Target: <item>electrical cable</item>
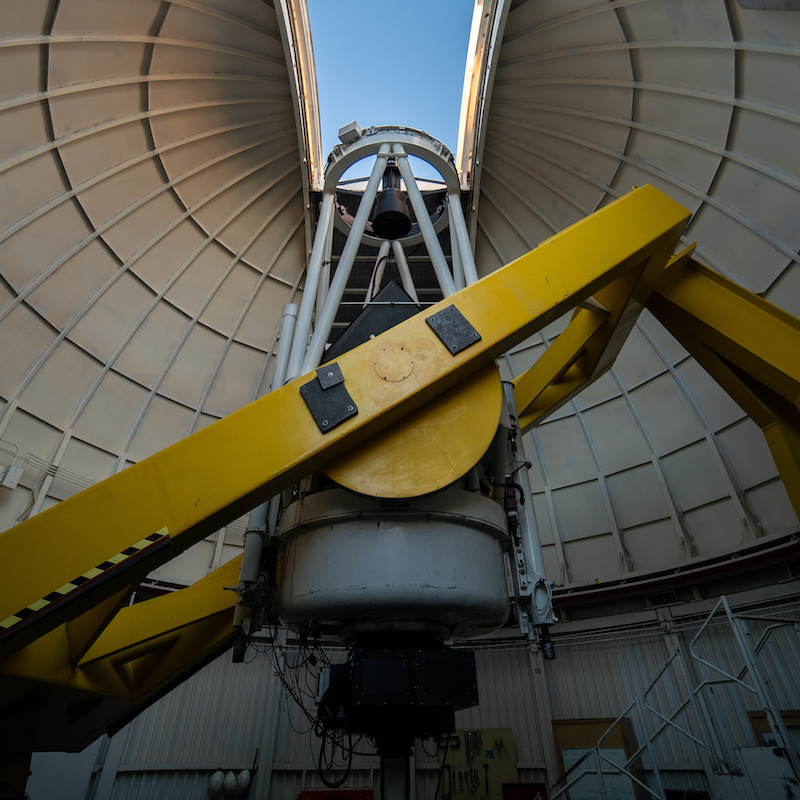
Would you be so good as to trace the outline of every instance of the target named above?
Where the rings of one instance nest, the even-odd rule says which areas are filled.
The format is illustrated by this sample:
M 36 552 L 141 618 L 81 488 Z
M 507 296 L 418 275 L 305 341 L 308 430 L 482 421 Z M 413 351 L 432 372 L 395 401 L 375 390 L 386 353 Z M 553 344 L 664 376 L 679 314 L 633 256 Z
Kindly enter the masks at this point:
M 531 600 L 535 614 L 537 619 L 544 619 L 549 613 L 552 608 L 553 602 L 553 597 L 552 584 L 545 580 L 540 578 L 536 583 L 531 596 Z M 536 589 L 540 584 L 544 585 L 546 592 L 546 599 L 544 603 L 540 605 L 536 603 Z
M 325 786 L 332 789 L 336 789 L 342 786 L 349 776 L 351 769 L 353 759 L 352 744 L 352 735 L 350 735 L 350 745 L 351 747 L 349 757 L 345 769 L 344 775 L 337 781 L 329 781 L 325 776 L 323 769 L 323 765 L 325 762 L 324 754 L 325 748 L 326 736 L 322 736 L 318 769 L 318 773 L 321 780 Z M 332 740 L 331 755 L 331 760 L 328 764 L 328 771 L 333 771 L 334 766 L 334 745 Z
M 436 758 L 438 754 L 438 749 L 433 753 L 429 753 L 425 747 L 424 742 L 424 740 L 420 739 L 420 746 L 424 753 L 430 758 Z
M 444 769 L 447 759 L 450 741 L 450 735 L 446 734 L 446 742 L 444 754 L 438 773 L 438 777 L 436 790 L 434 800 L 438 800 Z

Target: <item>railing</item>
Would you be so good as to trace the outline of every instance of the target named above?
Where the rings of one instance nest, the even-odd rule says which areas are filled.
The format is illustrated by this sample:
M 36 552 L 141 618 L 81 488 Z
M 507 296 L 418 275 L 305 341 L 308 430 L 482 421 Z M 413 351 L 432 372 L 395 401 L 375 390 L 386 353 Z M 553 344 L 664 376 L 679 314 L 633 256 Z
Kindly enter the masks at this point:
M 637 696 L 621 713 L 592 748 L 558 779 L 550 788 L 552 800 L 562 796 L 586 776 L 595 776 L 599 781 L 600 797 L 605 800 L 609 797 L 605 780 L 607 775 L 624 775 L 651 797 L 665 799 L 665 790 L 652 745 L 667 731 L 672 730 L 699 746 L 705 757 L 704 766 L 709 786 L 714 789 L 716 775 L 742 775 L 742 770 L 725 757 L 725 750 L 720 739 L 706 690 L 722 684 L 732 684 L 756 696 L 772 731 L 777 745 L 788 758 L 795 774 L 800 780 L 800 758 L 791 746 L 787 730 L 770 689 L 770 683 L 759 667 L 757 658 L 773 633 L 781 628 L 792 627 L 800 640 L 800 623 L 789 619 L 733 613 L 725 596 L 719 600 L 689 645 L 689 657 L 720 677 L 703 680 L 693 686 L 683 654 L 677 648 L 642 694 Z M 745 665 L 736 675 L 701 655 L 697 649 L 698 643 L 721 609 L 724 611 Z M 635 711 L 636 723 L 635 730 L 643 744 L 622 764 L 617 764 L 602 752 L 602 744 L 617 727 Z M 670 712 L 662 712 L 650 698 L 656 687 L 674 664 L 679 668 L 686 691 L 686 698 Z M 748 622 L 770 623 L 754 646 L 750 647 Z M 646 755 L 649 759 L 652 787 L 644 783 L 635 771 L 635 767 Z M 678 718 L 691 708 L 697 730 L 692 731 L 688 720 L 679 722 Z M 556 791 L 552 791 L 564 781 L 564 785 Z M 653 730 L 647 721 L 657 726 Z

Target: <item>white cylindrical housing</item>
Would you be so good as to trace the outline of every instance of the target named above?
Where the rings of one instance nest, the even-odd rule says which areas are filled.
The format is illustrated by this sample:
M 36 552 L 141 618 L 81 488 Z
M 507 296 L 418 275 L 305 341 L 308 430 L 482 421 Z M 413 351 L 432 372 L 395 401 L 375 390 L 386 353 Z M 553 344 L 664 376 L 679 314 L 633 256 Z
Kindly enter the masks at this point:
M 493 501 L 474 493 L 452 488 L 431 497 L 416 499 L 403 508 L 382 507 L 380 501 L 364 498 L 336 489 L 310 495 L 286 508 L 280 527 L 285 546 L 277 611 L 282 624 L 301 632 L 325 631 L 351 634 L 378 628 L 425 629 L 435 625 L 457 638 L 486 634 L 500 627 L 508 618 L 509 602 L 503 557 L 507 534 L 505 512 Z

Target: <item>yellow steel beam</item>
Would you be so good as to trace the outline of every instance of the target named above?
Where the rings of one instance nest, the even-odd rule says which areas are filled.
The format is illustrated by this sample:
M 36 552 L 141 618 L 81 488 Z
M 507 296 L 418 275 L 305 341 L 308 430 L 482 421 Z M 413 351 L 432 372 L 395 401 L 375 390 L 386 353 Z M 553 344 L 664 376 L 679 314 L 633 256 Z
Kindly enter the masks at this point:
M 563 405 L 600 377 L 611 367 L 658 279 L 664 274 L 661 270 L 654 270 L 649 262 L 644 262 L 639 268 L 630 271 L 600 289 L 594 296 L 595 304 L 576 309 L 569 324 L 531 368 L 514 379 L 514 389 L 521 429 L 527 431 Z M 693 249 L 693 245 L 675 258 L 686 260 Z
M 56 628 L 130 585 L 134 573 L 152 569 L 251 508 L 299 480 L 466 379 L 506 351 L 626 273 L 651 276 L 662 271 L 688 219 L 689 211 L 649 185 L 633 192 L 540 245 L 536 250 L 340 358 L 338 362 L 358 413 L 328 433 L 320 433 L 298 389 L 317 377 L 310 375 L 298 379 L 212 425 L 0 535 L 0 562 L 16 565 L 13 574 L 0 589 L 0 658 Z M 479 332 L 481 339 L 453 356 L 426 323 L 426 318 L 452 304 Z M 411 350 L 416 368 L 404 380 L 384 382 L 372 366 L 383 349 L 402 346 Z M 139 546 L 143 557 L 127 552 Z
M 800 518 L 800 321 L 750 292 L 691 259 L 671 264 L 650 299 L 648 307 L 662 323 L 761 428 L 764 433 L 796 512 Z
M 576 310 L 568 326 L 534 364 L 531 368 L 517 377 L 514 382 L 514 391 L 521 429 L 525 432 L 564 404 L 589 383 L 590 375 L 577 362 L 591 339 L 604 324 L 606 315 L 603 311 L 580 308 Z
M 73 622 L 58 627 L 0 662 L 0 686 L 4 687 L 0 711 L 12 707 L 30 690 L 31 685 L 48 687 L 49 720 L 42 733 L 39 719 L 12 719 L 13 736 L 8 742 L 0 732 L 0 752 L 8 750 L 10 745 L 39 749 L 73 749 L 91 741 L 103 732 L 120 714 L 129 715 L 132 707 L 139 707 L 232 642 L 235 593 L 223 590 L 237 582 L 241 561 L 239 557 L 187 588 L 120 609 L 76 664 L 68 629 Z M 80 727 L 63 724 L 61 707 L 77 696 L 122 700 L 90 711 Z

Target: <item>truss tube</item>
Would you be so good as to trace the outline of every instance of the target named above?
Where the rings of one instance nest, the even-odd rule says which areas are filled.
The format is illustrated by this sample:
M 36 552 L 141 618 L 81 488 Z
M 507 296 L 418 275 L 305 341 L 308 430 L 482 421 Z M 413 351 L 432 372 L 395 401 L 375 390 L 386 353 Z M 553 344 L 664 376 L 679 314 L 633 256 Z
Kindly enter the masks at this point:
M 290 379 L 299 375 L 308 342 L 322 264 L 327 247 L 328 234 L 332 226 L 335 195 L 333 191 L 326 191 L 323 196 L 319 219 L 308 267 L 305 284 L 294 333 L 287 373 Z
M 402 244 L 399 240 L 392 241 L 392 249 L 399 271 L 403 287 L 407 294 L 418 304 L 419 301 Z
M 358 209 L 332 281 L 324 305 L 318 314 L 314 334 L 302 363 L 301 374 L 313 370 L 320 364 L 326 343 L 344 292 L 356 254 L 377 194 L 378 188 L 384 172 L 387 158 L 391 155 L 391 144 L 384 144 L 380 148 L 366 188 L 359 204 Z M 294 343 L 299 348 L 299 340 Z M 319 252 L 324 253 L 322 245 Z M 296 377 L 293 373 L 290 378 Z
M 460 194 L 456 192 L 449 192 L 448 197 L 449 224 L 456 237 L 466 285 L 470 285 L 478 280 L 478 275 L 470 244 L 468 231 L 461 203 Z
M 264 536 L 267 530 L 268 512 L 269 505 L 277 498 L 273 498 L 269 501 L 261 504 L 250 512 L 247 530 L 245 534 L 240 582 L 251 583 L 257 581 L 263 547 Z M 281 387 L 285 380 L 298 310 L 297 305 L 290 303 L 285 306 L 280 330 L 273 377 L 270 386 L 271 392 Z
M 464 288 L 466 284 L 465 279 L 463 265 L 461 258 L 457 234 L 455 228 L 452 223 L 452 217 L 448 225 L 450 237 L 452 262 L 454 282 L 457 290 Z
M 366 294 L 364 303 L 362 307 L 365 308 L 374 296 L 383 279 L 386 261 L 388 260 L 391 244 L 389 240 L 386 240 L 381 243 L 370 279 Z
M 323 307 L 327 296 L 328 287 L 330 282 L 330 269 L 332 253 L 332 245 L 334 225 L 332 223 L 328 228 L 320 278 L 318 282 L 316 302 L 316 307 L 319 308 Z
M 406 191 L 415 213 L 418 224 L 432 262 L 435 273 L 444 297 L 451 295 L 456 291 L 454 281 L 429 215 L 425 203 L 402 145 L 394 144 L 392 150 L 405 184 Z

